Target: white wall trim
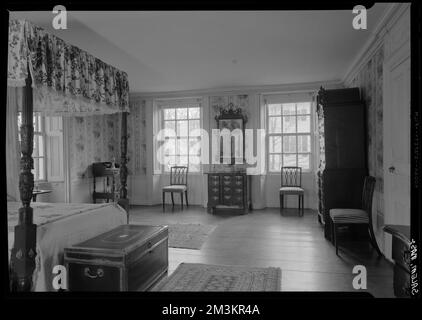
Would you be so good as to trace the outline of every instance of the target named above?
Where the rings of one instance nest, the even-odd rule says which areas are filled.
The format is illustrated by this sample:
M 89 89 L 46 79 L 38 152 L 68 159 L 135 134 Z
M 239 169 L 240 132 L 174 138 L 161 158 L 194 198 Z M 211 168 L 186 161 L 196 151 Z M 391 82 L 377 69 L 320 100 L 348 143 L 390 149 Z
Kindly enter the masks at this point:
M 269 93 L 298 92 L 308 91 L 317 89 L 321 86 L 328 88 L 339 88 L 343 87 L 343 82 L 339 79 L 335 80 L 301 83 L 285 84 L 274 85 L 252 86 L 230 87 L 214 88 L 193 90 L 181 91 L 157 92 L 130 92 L 130 98 L 149 98 L 160 99 L 158 98 L 194 97 L 212 95 L 239 94 Z
M 380 19 L 374 29 L 369 38 L 364 45 L 350 65 L 347 69 L 342 79 L 342 83 L 345 84 L 351 81 L 362 68 L 368 60 L 377 49 L 384 44 L 384 37 L 388 32 L 388 30 L 408 7 L 410 5 L 407 3 L 391 3 L 384 11 Z

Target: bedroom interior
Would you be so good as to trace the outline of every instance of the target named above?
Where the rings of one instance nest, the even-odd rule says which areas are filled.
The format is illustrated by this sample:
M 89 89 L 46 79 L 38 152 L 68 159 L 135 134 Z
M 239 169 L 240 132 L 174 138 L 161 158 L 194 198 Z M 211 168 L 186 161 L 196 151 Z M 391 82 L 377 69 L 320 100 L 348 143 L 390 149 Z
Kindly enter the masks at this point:
M 368 10 L 368 30 L 353 30 L 353 11 L 275 11 L 111 12 L 68 11 L 67 29 L 53 29 L 51 12 L 10 12 L 6 136 L 7 194 L 10 288 L 17 291 L 354 291 L 352 268 L 363 264 L 368 271 L 366 291 L 377 297 L 408 297 L 410 276 L 408 252 L 410 241 L 410 3 L 377 3 Z M 56 284 L 54 266 L 66 266 L 67 278 Z M 228 144 L 220 132 L 229 132 Z

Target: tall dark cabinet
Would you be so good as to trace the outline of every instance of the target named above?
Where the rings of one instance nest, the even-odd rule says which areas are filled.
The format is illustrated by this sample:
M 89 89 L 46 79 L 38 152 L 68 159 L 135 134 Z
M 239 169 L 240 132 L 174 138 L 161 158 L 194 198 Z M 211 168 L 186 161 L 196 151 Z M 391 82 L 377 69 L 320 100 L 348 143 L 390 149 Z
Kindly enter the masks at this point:
M 333 208 L 360 208 L 364 177 L 368 174 L 367 166 L 366 119 L 364 102 L 360 98 L 359 88 L 355 88 L 328 90 L 321 88 L 318 93 L 317 102 L 317 108 L 319 139 L 319 167 L 317 173 L 319 203 L 318 208 L 318 219 L 324 226 L 325 237 L 331 241 L 331 228 L 329 216 L 329 210 Z

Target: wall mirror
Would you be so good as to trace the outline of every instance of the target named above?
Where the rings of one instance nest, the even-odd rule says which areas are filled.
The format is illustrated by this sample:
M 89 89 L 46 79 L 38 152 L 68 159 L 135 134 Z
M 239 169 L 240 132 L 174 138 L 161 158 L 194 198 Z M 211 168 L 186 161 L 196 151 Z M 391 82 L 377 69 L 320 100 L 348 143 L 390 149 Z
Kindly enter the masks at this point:
M 242 112 L 242 108 L 235 108 L 234 103 L 229 103 L 228 108 L 220 108 L 220 113 L 215 118 L 217 122 L 217 125 L 221 135 L 220 140 L 220 164 L 244 164 L 245 144 L 245 125 L 247 121 L 247 117 Z M 227 131 L 220 132 L 225 129 Z

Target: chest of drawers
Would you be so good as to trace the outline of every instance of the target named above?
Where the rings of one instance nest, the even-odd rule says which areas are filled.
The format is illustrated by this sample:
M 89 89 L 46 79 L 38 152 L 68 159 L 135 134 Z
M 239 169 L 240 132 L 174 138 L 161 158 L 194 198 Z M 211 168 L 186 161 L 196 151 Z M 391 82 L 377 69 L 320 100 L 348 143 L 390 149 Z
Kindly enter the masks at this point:
M 229 209 L 241 211 L 242 213 L 246 213 L 249 211 L 251 204 L 250 187 L 249 176 L 242 172 L 225 172 L 223 173 L 218 172 L 214 173 L 208 173 L 208 208 L 213 212 L 217 209 Z

